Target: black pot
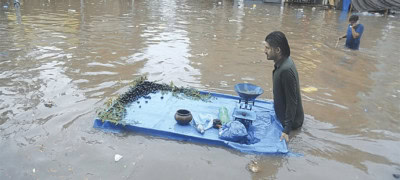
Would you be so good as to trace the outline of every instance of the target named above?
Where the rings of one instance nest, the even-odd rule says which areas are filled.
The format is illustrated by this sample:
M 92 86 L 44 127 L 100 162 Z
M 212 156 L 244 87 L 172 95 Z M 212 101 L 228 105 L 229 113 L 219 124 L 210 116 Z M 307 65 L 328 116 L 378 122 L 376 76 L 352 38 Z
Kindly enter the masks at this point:
M 175 114 L 175 120 L 176 120 L 178 124 L 182 125 L 186 125 L 190 123 L 189 122 L 193 119 L 191 112 L 187 110 L 183 109 L 179 109 Z

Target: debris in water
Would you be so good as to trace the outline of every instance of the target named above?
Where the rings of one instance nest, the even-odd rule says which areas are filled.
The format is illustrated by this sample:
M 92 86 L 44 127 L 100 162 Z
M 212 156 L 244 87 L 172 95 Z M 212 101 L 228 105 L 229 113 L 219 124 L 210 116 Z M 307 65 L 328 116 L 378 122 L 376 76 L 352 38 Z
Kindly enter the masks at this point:
M 197 54 L 195 55 L 202 56 L 203 57 L 208 55 L 208 53 L 206 53 L 202 52 L 201 54 Z
M 45 107 L 52 108 L 54 106 L 54 102 L 50 101 L 44 103 Z
M 249 171 L 254 172 L 252 173 L 256 173 L 259 172 L 260 168 L 257 162 L 253 160 L 248 164 L 248 166 L 247 167 Z
M 34 167 L 32 171 L 34 174 L 36 171 Z
M 118 154 L 115 154 L 115 158 L 114 156 L 115 162 L 117 162 L 121 159 L 122 159 L 123 156 Z
M 310 93 L 310 92 L 314 92 L 319 90 L 318 89 L 314 87 L 310 86 L 310 87 L 300 89 L 302 90 L 302 91 Z

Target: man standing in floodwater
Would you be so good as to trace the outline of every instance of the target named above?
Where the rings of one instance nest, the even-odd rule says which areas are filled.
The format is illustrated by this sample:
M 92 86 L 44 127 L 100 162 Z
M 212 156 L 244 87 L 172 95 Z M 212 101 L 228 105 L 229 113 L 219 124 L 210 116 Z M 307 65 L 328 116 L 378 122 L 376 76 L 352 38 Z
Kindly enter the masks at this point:
M 293 61 L 290 56 L 290 48 L 286 37 L 283 33 L 279 31 L 275 31 L 266 36 L 265 41 L 265 53 L 267 56 L 267 60 L 274 60 L 273 81 L 273 85 L 274 107 L 276 115 L 279 120 L 283 126 L 284 129 L 281 135 L 280 140 L 284 139 L 289 143 L 289 134 L 291 130 L 297 129 L 301 127 L 303 123 L 304 119 L 304 115 L 301 98 L 298 74 L 296 67 Z
M 356 15 L 352 15 L 349 19 L 349 23 L 350 23 L 347 30 L 347 34 L 343 36 L 339 37 L 339 40 L 346 38 L 346 42 L 345 46 L 348 48 L 355 50 L 358 50 L 359 48 L 361 38 L 364 30 L 364 26 L 363 25 L 358 23 L 359 18 L 360 17 Z

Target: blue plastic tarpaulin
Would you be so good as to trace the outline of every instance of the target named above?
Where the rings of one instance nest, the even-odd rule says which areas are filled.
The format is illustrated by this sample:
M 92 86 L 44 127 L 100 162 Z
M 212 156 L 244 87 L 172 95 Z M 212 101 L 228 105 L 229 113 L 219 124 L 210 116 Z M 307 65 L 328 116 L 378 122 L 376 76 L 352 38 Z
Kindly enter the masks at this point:
M 125 106 L 126 114 L 119 124 L 115 124 L 106 120 L 95 119 L 94 128 L 100 128 L 106 131 L 118 132 L 125 131 L 133 131 L 172 139 L 209 144 L 229 147 L 244 153 L 257 154 L 284 154 L 288 153 L 287 145 L 284 140 L 280 142 L 280 136 L 282 131 L 282 127 L 280 123 L 277 119 L 273 107 L 273 101 L 256 100 L 252 109 L 256 114 L 256 119 L 249 130 L 253 136 L 261 141 L 253 144 L 243 144 L 220 139 L 218 135 L 218 129 L 213 128 L 206 130 L 204 134 L 199 133 L 191 124 L 187 125 L 179 125 L 173 117 L 178 109 L 185 109 L 190 111 L 194 118 L 199 118 L 199 115 L 205 115 L 209 114 L 218 119 L 219 107 L 227 107 L 231 120 L 234 120 L 232 115 L 233 111 L 239 104 L 239 97 L 224 94 L 214 93 L 210 93 L 212 97 L 209 101 L 194 100 L 186 97 L 178 97 L 170 93 L 163 93 L 159 92 L 150 94 L 135 101 Z M 209 92 L 200 92 L 204 94 Z

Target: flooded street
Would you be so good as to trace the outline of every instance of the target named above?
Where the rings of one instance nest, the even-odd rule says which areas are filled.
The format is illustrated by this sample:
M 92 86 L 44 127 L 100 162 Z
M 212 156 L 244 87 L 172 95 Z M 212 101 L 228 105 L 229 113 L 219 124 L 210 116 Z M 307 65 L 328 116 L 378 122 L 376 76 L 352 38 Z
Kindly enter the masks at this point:
M 392 174 L 400 174 L 400 22 L 399 15 L 387 17 L 360 14 L 360 21 L 365 27 L 359 51 L 351 51 L 343 47 L 344 40 L 335 48 L 337 38 L 346 33 L 347 15 L 335 10 L 308 7 L 261 3 L 257 1 L 217 0 L 75 0 L 21 0 L 20 18 L 10 1 L 1 0 L 0 25 L 0 179 L 200 179 L 395 179 Z M 144 74 L 151 80 L 191 87 L 214 92 L 236 95 L 233 89 L 235 84 L 245 82 L 261 86 L 265 91 L 260 99 L 272 99 L 272 78 L 273 62 L 266 60 L 263 43 L 266 35 L 276 29 L 286 33 L 291 49 L 291 56 L 298 69 L 304 109 L 306 116 L 302 129 L 293 133 L 289 144 L 290 151 L 301 154 L 301 157 L 250 155 L 222 147 L 176 141 L 134 133 L 113 134 L 92 128 L 97 108 L 103 107 L 105 100 L 124 92 L 131 81 Z M 260 173 L 252 173 L 245 168 L 254 159 L 261 167 Z M 120 154 L 124 157 L 118 162 L 114 162 L 114 154 Z

